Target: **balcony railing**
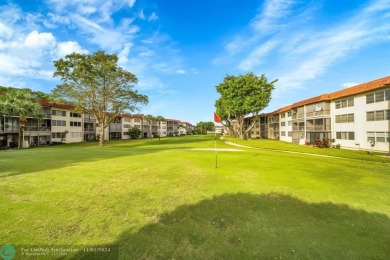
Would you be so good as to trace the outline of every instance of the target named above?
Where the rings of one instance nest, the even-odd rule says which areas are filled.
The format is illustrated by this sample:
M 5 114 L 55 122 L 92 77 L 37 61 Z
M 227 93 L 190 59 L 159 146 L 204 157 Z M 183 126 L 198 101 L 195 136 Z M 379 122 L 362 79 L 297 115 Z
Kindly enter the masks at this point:
M 87 117 L 84 117 L 84 122 L 86 123 L 90 122 L 88 123 L 96 123 L 96 119 Z
M 307 126 L 306 129 L 308 131 L 330 131 L 331 129 L 331 127 L 329 126 L 318 125 L 316 126 Z
M 320 116 L 325 115 L 330 115 L 330 111 L 329 110 L 326 110 L 322 111 L 318 111 L 308 112 L 306 113 L 306 117 Z
M 25 131 L 30 132 L 38 131 L 43 132 L 50 132 L 51 130 L 51 128 L 49 127 L 39 127 L 27 126 L 26 128 L 25 126 Z
M 293 126 L 293 131 L 304 131 L 305 129 L 305 127 L 303 126 Z
M 4 132 L 19 132 L 19 127 L 5 127 L 4 130 Z
M 297 113 L 299 114 L 294 114 L 292 115 L 292 119 L 303 118 L 304 116 L 304 114 L 302 113 Z

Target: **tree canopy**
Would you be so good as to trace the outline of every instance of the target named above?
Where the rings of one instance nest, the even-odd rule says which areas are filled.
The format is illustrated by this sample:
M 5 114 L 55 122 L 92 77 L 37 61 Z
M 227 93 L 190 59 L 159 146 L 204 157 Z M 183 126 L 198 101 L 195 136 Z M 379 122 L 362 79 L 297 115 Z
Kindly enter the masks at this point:
M 261 110 L 267 107 L 271 99 L 271 93 L 274 88 L 274 84 L 277 80 L 269 82 L 263 73 L 260 77 L 252 73 L 248 73 L 245 75 L 234 76 L 232 75 L 228 75 L 224 78 L 223 82 L 216 86 L 216 90 L 220 94 L 220 98 L 216 101 L 215 105 L 217 113 L 221 118 L 224 124 L 233 134 L 241 139 L 244 139 L 249 131 L 253 128 L 255 120 L 252 120 L 251 125 L 247 126 L 244 125 L 245 116 L 249 115 L 257 119 Z
M 73 104 L 78 111 L 91 114 L 96 118 L 100 128 L 100 146 L 104 146 L 105 136 L 105 129 L 118 115 L 126 110 L 131 111 L 138 109 L 138 105 L 148 103 L 148 97 L 137 92 L 134 87 L 137 82 L 136 76 L 130 72 L 125 70 L 118 66 L 118 57 L 114 54 L 107 54 L 103 51 L 98 51 L 93 54 L 82 54 L 74 53 L 70 54 L 65 57 L 54 62 L 56 70 L 53 76 L 61 78 L 62 83 L 54 89 L 53 94 L 59 97 L 65 98 L 69 102 Z
M 28 89 L 20 89 L 8 88 L 0 97 L 0 115 L 19 116 L 19 129 L 18 148 L 23 148 L 24 133 L 24 129 L 27 122 L 27 117 L 36 118 L 42 118 L 43 114 L 42 108 L 39 102 L 39 97 L 40 96 Z
M 195 132 L 198 134 L 207 134 L 208 131 L 214 131 L 215 124 L 212 122 L 206 122 L 200 121 L 202 122 L 197 123 L 195 127 Z

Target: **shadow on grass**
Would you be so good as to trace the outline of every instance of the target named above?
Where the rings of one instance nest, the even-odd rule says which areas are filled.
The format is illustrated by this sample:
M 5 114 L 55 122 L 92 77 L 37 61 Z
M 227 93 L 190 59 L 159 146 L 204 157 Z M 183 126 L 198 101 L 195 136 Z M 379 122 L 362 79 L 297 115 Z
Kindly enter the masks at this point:
M 330 203 L 307 203 L 292 197 L 276 193 L 257 195 L 239 193 L 235 194 L 219 196 L 209 200 L 204 200 L 194 205 L 179 206 L 175 211 L 161 216 L 148 216 L 156 222 L 145 226 L 136 233 L 123 233 L 115 243 L 119 248 L 119 259 L 126 259 L 283 259 L 390 259 L 390 219 L 385 215 L 352 209 L 346 205 L 338 205 Z M 89 256 L 80 254 L 75 256 L 76 260 L 90 257 Z M 94 259 L 99 258 L 95 254 Z
M 149 140 L 142 139 L 140 140 L 120 140 L 107 142 L 107 146 L 103 148 L 95 146 L 98 143 L 86 143 L 70 144 L 48 147 L 42 147 L 31 149 L 0 151 L 0 178 L 14 176 L 47 170 L 53 170 L 85 162 L 91 162 L 115 158 L 156 153 L 163 151 L 181 148 L 191 148 L 196 143 L 210 142 L 214 138 L 209 136 L 190 136 L 186 137 L 177 137 Z

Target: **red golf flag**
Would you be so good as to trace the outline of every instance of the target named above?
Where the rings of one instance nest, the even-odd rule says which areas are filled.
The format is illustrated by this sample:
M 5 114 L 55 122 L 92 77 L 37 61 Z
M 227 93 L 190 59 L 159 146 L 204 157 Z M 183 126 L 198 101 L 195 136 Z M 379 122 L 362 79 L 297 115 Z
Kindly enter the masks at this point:
M 218 123 L 221 123 L 222 121 L 220 117 L 217 113 L 214 112 L 214 121 Z

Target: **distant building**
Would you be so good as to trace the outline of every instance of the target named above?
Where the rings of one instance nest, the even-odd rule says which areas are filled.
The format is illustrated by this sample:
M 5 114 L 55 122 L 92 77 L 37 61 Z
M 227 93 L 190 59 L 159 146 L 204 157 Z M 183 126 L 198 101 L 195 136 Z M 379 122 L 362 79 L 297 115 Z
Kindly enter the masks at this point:
M 44 117 L 41 119 L 28 118 L 24 135 L 24 142 L 30 146 L 39 146 L 51 144 L 56 142 L 71 143 L 94 141 L 99 137 L 99 125 L 96 119 L 91 114 L 74 112 L 74 107 L 70 105 L 55 104 L 45 101 L 40 101 Z M 144 120 L 144 115 L 119 114 L 114 120 L 105 130 L 105 140 L 129 139 L 128 130 L 133 127 L 138 127 L 141 131 L 140 138 L 160 137 L 184 135 L 188 133 L 192 133 L 193 127 L 190 123 L 172 119 L 167 119 L 160 122 L 154 122 L 150 125 L 148 121 Z M 0 148 L 10 148 L 18 146 L 19 126 L 19 117 L 15 116 L 2 116 L 0 119 Z

